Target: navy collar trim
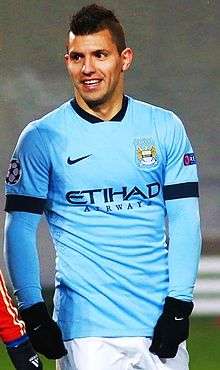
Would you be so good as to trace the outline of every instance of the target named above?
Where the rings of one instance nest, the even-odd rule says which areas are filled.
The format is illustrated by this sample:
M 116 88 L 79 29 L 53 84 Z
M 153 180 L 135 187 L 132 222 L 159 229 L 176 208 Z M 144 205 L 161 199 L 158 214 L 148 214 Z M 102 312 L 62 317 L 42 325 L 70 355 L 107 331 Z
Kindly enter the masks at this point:
M 74 111 L 81 117 L 91 123 L 94 123 L 103 122 L 105 121 L 87 112 L 80 107 L 77 102 L 76 99 L 74 99 L 70 101 L 70 103 Z M 122 107 L 118 113 L 108 121 L 122 121 L 126 113 L 128 104 L 128 98 L 127 96 L 123 96 Z

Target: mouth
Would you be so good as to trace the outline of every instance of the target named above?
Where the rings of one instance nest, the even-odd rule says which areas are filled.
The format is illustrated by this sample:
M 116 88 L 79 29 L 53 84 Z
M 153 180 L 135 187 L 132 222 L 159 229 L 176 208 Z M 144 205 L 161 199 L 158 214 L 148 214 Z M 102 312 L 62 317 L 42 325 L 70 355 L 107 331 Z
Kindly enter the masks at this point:
M 81 82 L 84 87 L 88 89 L 92 89 L 97 87 L 102 81 L 102 79 L 91 79 L 89 80 L 84 80 Z

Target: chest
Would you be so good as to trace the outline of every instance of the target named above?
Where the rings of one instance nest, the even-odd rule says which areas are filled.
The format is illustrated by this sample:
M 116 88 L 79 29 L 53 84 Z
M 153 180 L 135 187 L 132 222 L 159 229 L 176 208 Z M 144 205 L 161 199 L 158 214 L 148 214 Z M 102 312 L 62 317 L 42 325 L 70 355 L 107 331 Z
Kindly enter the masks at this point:
M 131 124 L 124 125 L 120 123 L 108 123 L 76 127 L 61 134 L 56 143 L 51 143 L 51 152 L 52 164 L 51 175 L 52 181 L 60 190 L 71 191 L 86 191 L 89 189 L 107 189 L 112 188 L 114 192 L 121 191 L 128 191 L 136 187 L 143 191 L 148 186 L 156 182 L 161 184 L 163 181 L 164 163 L 163 154 L 155 131 L 150 121 L 148 122 L 134 122 Z

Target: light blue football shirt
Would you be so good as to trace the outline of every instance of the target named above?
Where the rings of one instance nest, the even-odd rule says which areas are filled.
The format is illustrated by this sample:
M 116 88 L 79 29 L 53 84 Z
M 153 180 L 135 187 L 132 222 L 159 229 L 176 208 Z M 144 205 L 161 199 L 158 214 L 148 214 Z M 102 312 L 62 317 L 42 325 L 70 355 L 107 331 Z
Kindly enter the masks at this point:
M 43 201 L 45 211 L 56 252 L 56 284 L 54 316 L 62 328 L 64 339 L 91 336 L 151 336 L 157 319 L 161 312 L 165 297 L 169 292 L 168 249 L 166 243 L 165 225 L 166 207 L 165 200 L 197 198 L 197 174 L 194 154 L 182 123 L 176 115 L 164 109 L 126 97 L 124 112 L 120 120 L 103 121 L 96 119 L 92 120 L 89 114 L 81 112 L 76 103 L 69 101 L 54 111 L 27 126 L 21 135 L 14 153 L 7 178 L 6 193 L 12 205 L 8 210 L 19 210 L 12 206 L 19 198 L 26 206 L 20 211 L 35 212 L 33 208 Z

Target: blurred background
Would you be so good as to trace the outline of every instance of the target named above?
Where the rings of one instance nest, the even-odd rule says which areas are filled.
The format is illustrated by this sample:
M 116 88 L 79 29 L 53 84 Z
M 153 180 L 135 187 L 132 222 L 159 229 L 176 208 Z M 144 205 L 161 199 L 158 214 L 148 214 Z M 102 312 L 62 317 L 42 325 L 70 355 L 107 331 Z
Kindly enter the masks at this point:
M 207 348 L 202 333 L 200 317 L 205 315 L 208 330 L 219 335 L 218 320 L 220 309 L 220 232 L 219 224 L 220 216 L 220 100 L 220 50 L 219 46 L 220 34 L 219 21 L 220 1 L 216 0 L 132 0 L 104 0 L 97 3 L 113 9 L 124 25 L 127 36 L 127 44 L 135 50 L 135 57 L 133 66 L 127 74 L 126 93 L 144 101 L 173 110 L 183 121 L 191 140 L 198 159 L 200 183 L 200 195 L 203 241 L 203 252 L 195 295 L 196 305 L 194 314 L 195 335 L 193 352 L 197 343 Z M 20 133 L 26 124 L 53 109 L 73 95 L 63 61 L 68 27 L 72 13 L 90 2 L 85 1 L 55 0 L 0 0 L 0 53 L 1 59 L 0 108 L 0 236 L 2 241 L 4 214 L 4 180 L 11 154 Z M 39 229 L 40 244 L 39 248 L 42 268 L 42 283 L 45 288 L 53 288 L 54 272 L 54 253 L 44 220 Z M 215 358 L 212 352 L 212 357 L 205 369 L 219 369 L 215 365 Z M 203 365 L 198 365 L 196 355 L 191 369 L 201 370 Z M 2 248 L 1 246 L 0 265 L 7 277 L 2 259 Z

